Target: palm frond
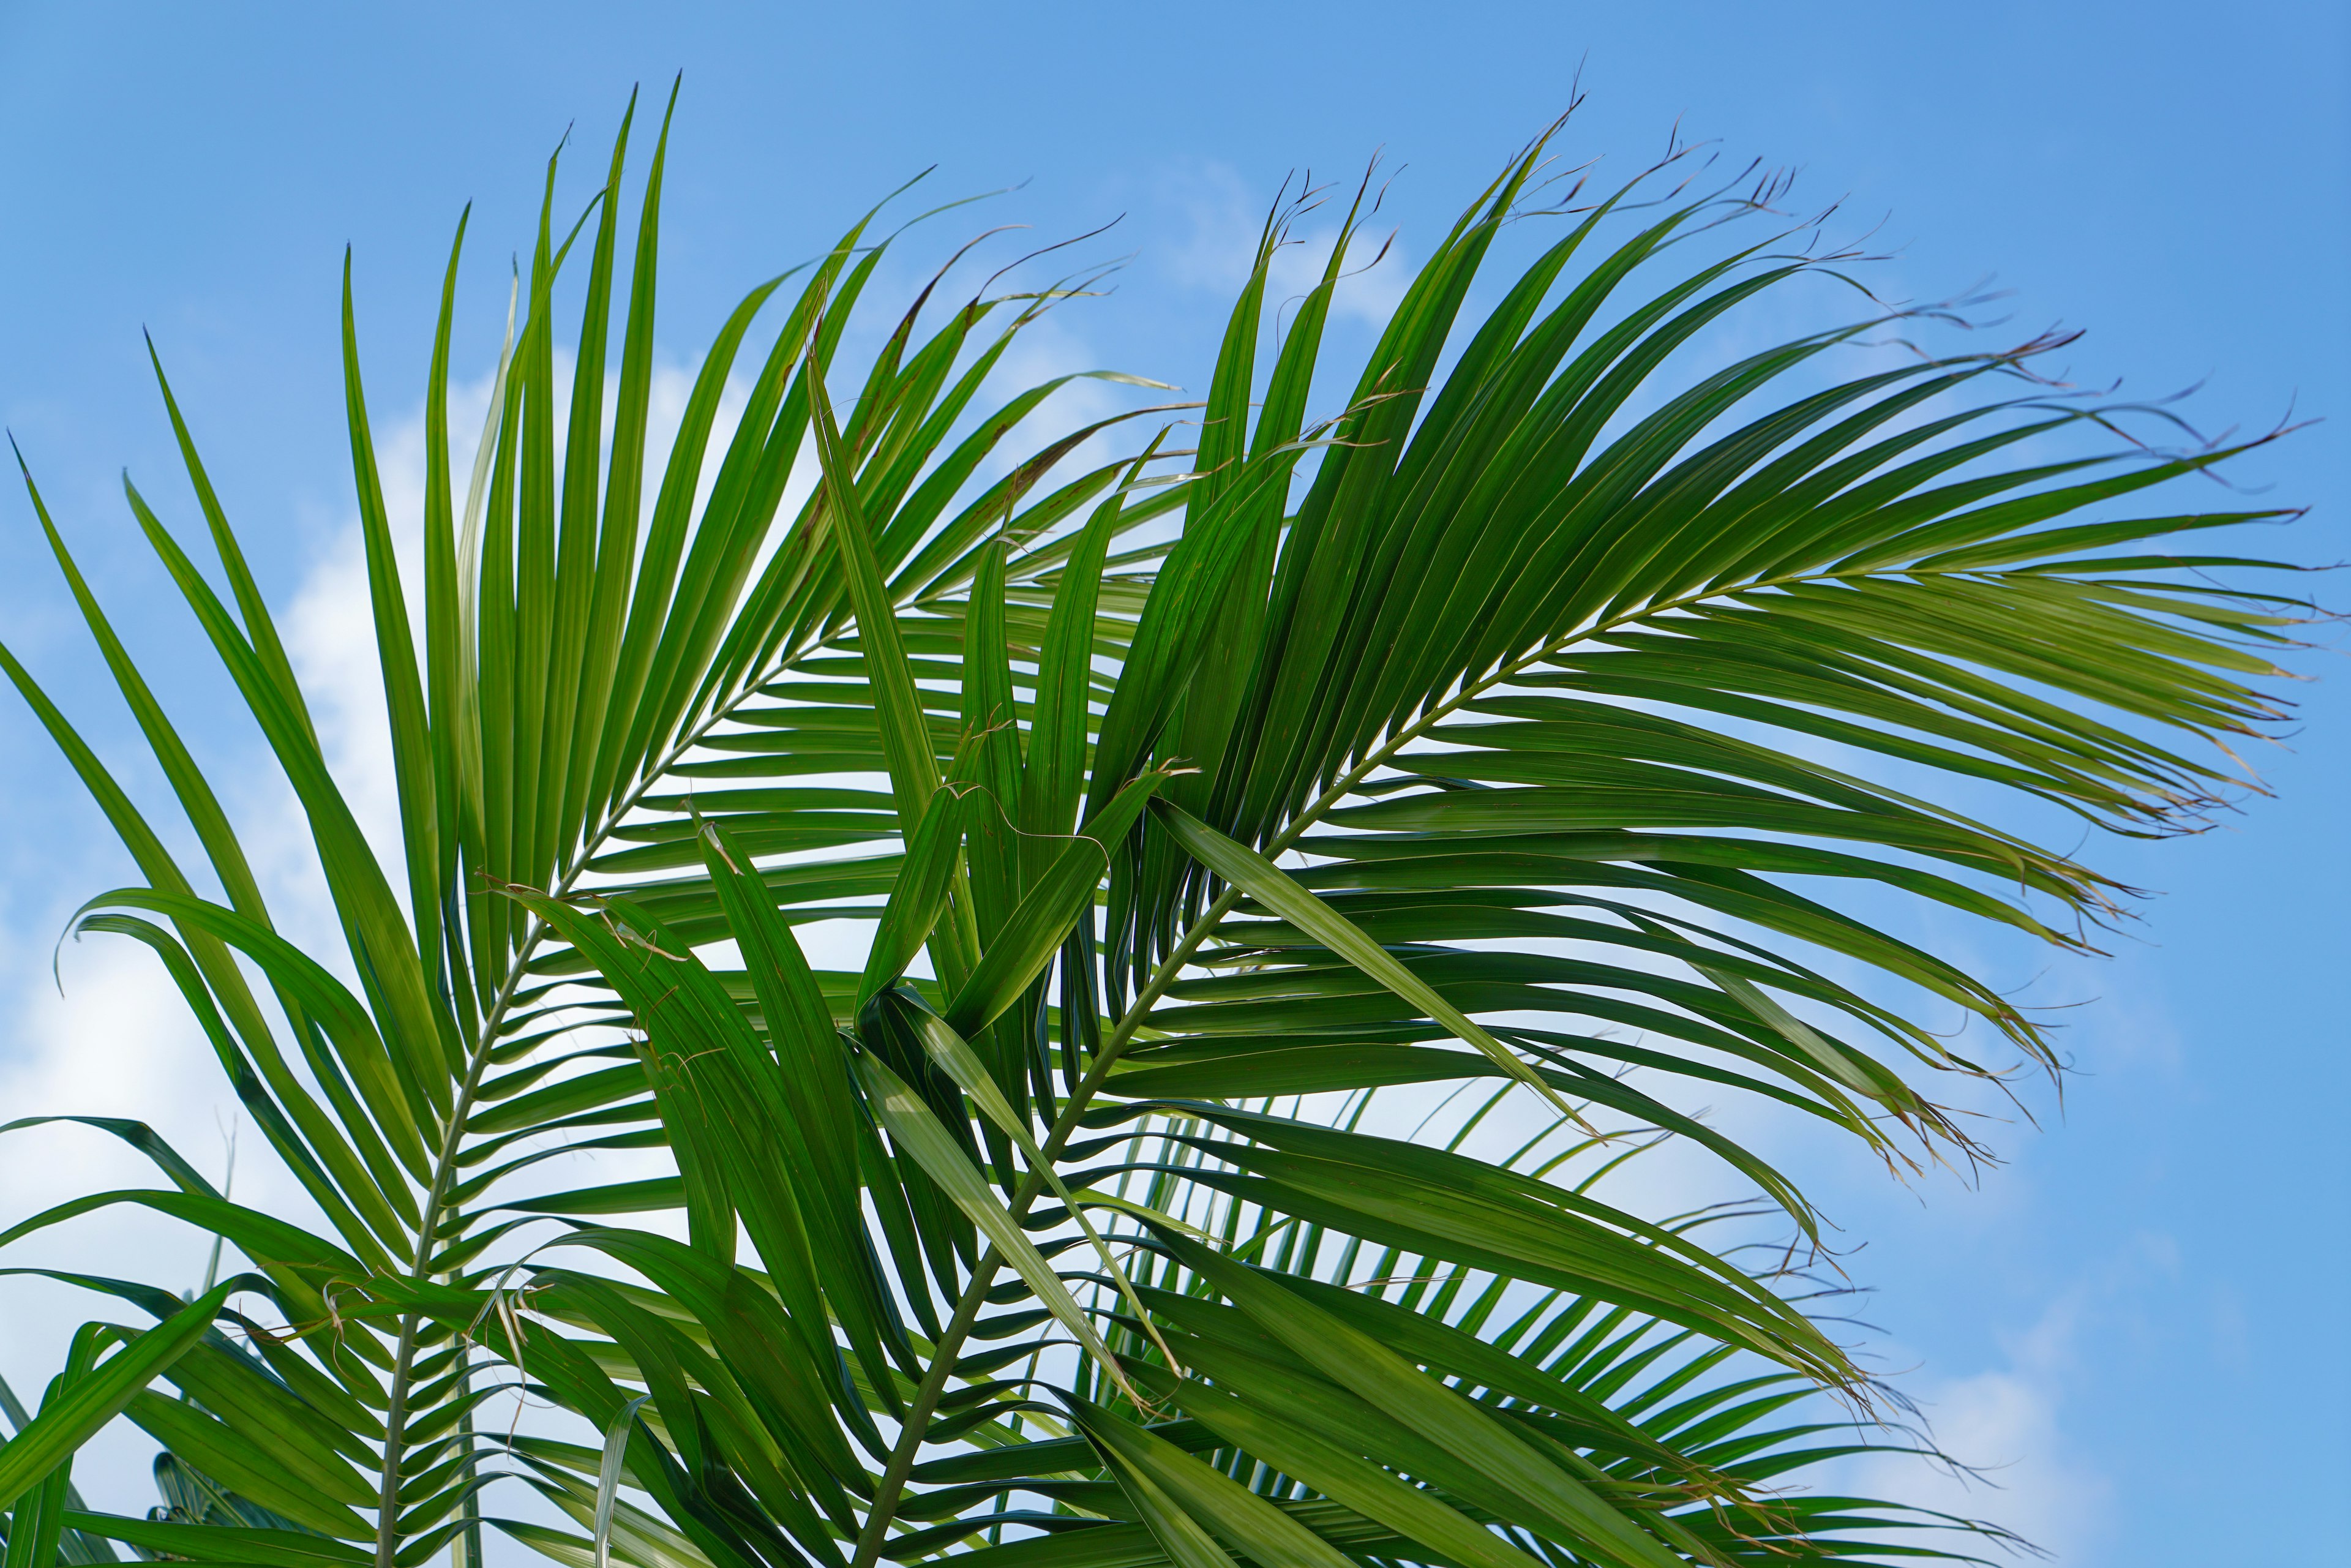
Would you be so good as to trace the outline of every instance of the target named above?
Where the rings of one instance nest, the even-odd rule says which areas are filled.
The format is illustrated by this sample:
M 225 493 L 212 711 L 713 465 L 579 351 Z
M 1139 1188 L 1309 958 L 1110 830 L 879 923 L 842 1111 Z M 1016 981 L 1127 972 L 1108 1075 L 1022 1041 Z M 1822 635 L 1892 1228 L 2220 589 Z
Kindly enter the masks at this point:
M 893 246 L 870 213 L 811 265 L 747 294 L 707 351 L 666 455 L 649 440 L 664 112 L 624 270 L 620 217 L 633 101 L 594 200 L 565 228 L 554 162 L 465 495 L 449 423 L 462 223 L 444 283 L 426 393 L 423 602 L 411 613 L 366 404 L 347 267 L 342 343 L 351 449 L 399 800 L 399 864 L 371 852 L 158 361 L 158 378 L 228 598 L 136 488 L 126 498 L 292 787 L 345 946 L 314 954 L 282 932 L 221 804 L 32 497 L 73 593 L 210 867 L 193 873 L 16 658 L 0 658 L 140 867 L 76 918 L 158 954 L 264 1136 L 318 1207 L 307 1219 L 238 1206 L 136 1124 L 95 1123 L 148 1153 L 173 1189 L 91 1194 L 11 1226 L 0 1246 L 110 1204 L 141 1204 L 224 1239 L 253 1269 L 196 1300 L 103 1280 L 162 1326 L 98 1327 L 0 1460 L 15 1568 L 117 1542 L 179 1559 L 292 1567 L 480 1563 L 484 1524 L 576 1568 L 858 1568 L 947 1554 L 996 1565 L 1306 1563 L 1661 1565 L 1957 1556 L 2009 1540 L 1994 1526 L 1800 1490 L 1823 1465 L 1907 1441 L 1788 1262 L 1816 1237 L 1804 1194 L 1679 1097 L 1727 1090 L 1800 1111 L 1896 1166 L 1978 1151 L 1933 1084 L 2052 1055 L 2038 1024 L 1980 974 L 1887 930 L 1890 900 L 1972 916 L 2023 939 L 2088 951 L 2127 893 L 2014 816 L 2148 835 L 2189 829 L 2239 783 L 2202 743 L 2262 733 L 2297 608 L 2147 542 L 2280 512 L 2130 512 L 2140 490 L 2208 473 L 2243 446 L 2157 452 L 2125 437 L 2132 415 L 2040 382 L 2024 348 L 1893 364 L 1855 347 L 1919 314 L 1884 310 L 1677 380 L 1720 322 L 1846 260 L 1727 241 L 1776 188 L 1693 189 L 1669 163 L 1601 201 L 1543 200 L 1540 140 L 1471 205 L 1415 278 L 1334 418 L 1309 417 L 1357 204 L 1287 330 L 1267 340 L 1266 276 L 1301 208 L 1273 214 L 1202 404 L 1140 407 L 1020 452 L 1006 445 L 1067 378 L 989 402 L 1008 344 L 1074 285 L 946 301 L 952 261 L 895 320 L 852 396 L 841 345 Z M 138 1521 L 68 1507 L 71 1451 L 120 1410 L 168 1446 L 169 1516 Z M 1662 1219 L 1606 1200 L 1601 1178 L 1660 1136 L 1702 1145 L 1761 1207 Z M 1564 224 L 1480 319 L 1464 319 L 1508 227 Z M 666 1149 L 663 1175 L 564 1188 L 560 1155 Z M 584 264 L 585 302 L 561 411 L 557 279 Z M 496 1437 L 476 1417 L 521 1394 L 557 1416 Z M 1957 1009 L 1994 1043 L 1966 1057 L 1928 1023 Z M 1404 1137 L 1365 1120 L 1379 1093 L 1429 1113 Z M 1797 1241 L 1758 1268 L 1740 1239 L 1776 1221 Z M 1477 1090 L 1440 1142 L 1441 1084 Z M 1504 1104 L 1542 1131 L 1500 1152 Z

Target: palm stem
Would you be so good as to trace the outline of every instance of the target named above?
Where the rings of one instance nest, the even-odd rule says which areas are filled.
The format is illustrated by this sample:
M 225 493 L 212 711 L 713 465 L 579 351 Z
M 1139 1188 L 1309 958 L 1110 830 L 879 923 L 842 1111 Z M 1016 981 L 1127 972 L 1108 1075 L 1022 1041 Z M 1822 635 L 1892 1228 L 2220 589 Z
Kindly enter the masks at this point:
M 944 1393 L 960 1347 L 976 1323 L 999 1266 L 998 1250 L 992 1246 L 983 1252 L 952 1317 L 935 1344 L 932 1363 L 907 1412 L 858 1542 L 851 1568 L 872 1568 L 894 1515 L 894 1508 L 904 1489 L 929 1420 Z M 1012 1210 L 1018 1218 L 1033 1197 L 1029 1178 L 1024 1180 L 1020 1197 L 1016 1197 Z M 1035 1179 L 1034 1186 L 1041 1190 L 1042 1179 Z

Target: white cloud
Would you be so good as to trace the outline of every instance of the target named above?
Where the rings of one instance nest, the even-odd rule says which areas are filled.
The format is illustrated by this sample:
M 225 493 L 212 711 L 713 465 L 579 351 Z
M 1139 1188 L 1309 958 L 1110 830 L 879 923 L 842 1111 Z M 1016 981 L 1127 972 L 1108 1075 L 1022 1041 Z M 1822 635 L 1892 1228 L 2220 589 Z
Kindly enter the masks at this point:
M 2111 1508 L 2114 1485 L 2069 1442 L 2063 1421 L 2063 1395 L 2076 1361 L 2074 1346 L 2085 1316 L 2087 1292 L 2078 1288 L 2053 1300 L 2030 1329 L 2003 1342 L 2006 1364 L 1953 1377 L 1905 1377 L 1902 1389 L 1918 1402 L 1935 1445 L 1963 1469 L 1892 1453 L 1848 1460 L 1830 1484 L 1857 1495 L 1891 1500 L 1961 1517 L 1989 1520 L 2069 1564 L 2093 1563 Z
M 225 1177 L 225 1137 L 240 1109 L 165 970 L 146 948 L 120 937 L 94 936 L 66 946 L 59 961 L 64 992 L 49 982 L 47 939 L 21 943 L 1 982 L 14 1030 L 8 1059 L 0 1068 L 0 1102 L 15 1116 L 82 1114 L 144 1121 L 216 1185 Z M 12 1245 L 7 1265 L 78 1270 L 190 1291 L 202 1284 L 211 1243 L 194 1228 L 141 1207 L 124 1206 L 82 1215 Z M 105 1191 L 169 1185 L 146 1157 L 102 1131 L 70 1124 L 14 1131 L 0 1140 L 0 1183 L 10 1223 L 71 1198 Z M 36 1406 L 76 1326 L 93 1318 L 140 1325 L 149 1321 L 137 1307 L 67 1284 L 30 1279 L 6 1281 L 0 1369 L 21 1399 Z M 142 1511 L 154 1496 L 149 1468 L 156 1445 L 143 1432 L 117 1422 L 77 1462 L 76 1483 L 97 1505 Z M 238 1130 L 241 1153 L 233 1197 L 299 1220 L 310 1207 L 248 1125 Z M 233 1251 L 224 1261 L 225 1273 L 239 1267 Z

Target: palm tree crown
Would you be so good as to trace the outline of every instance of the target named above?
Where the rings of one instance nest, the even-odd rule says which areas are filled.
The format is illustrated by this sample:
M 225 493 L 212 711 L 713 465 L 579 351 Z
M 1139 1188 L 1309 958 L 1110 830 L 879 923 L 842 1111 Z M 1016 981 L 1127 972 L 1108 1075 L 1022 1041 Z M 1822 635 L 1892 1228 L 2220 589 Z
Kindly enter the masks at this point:
M 991 1568 L 1131 1564 L 1738 1564 L 1980 1552 L 1996 1528 L 1820 1491 L 1803 1479 L 1850 1452 L 1904 1445 L 1888 1401 L 1807 1301 L 1820 1217 L 1782 1173 L 1687 1107 L 1694 1095 L 1772 1103 L 1900 1167 L 1977 1152 L 1930 1083 L 1992 1070 L 1927 1025 L 1958 1009 L 2001 1059 L 2053 1060 L 2034 1019 L 1959 961 L 1888 934 L 1884 910 L 1909 900 L 2085 950 L 2126 894 L 2071 852 L 1957 805 L 2005 794 L 2125 835 L 2192 827 L 2237 775 L 2199 742 L 2261 733 L 2294 605 L 2211 576 L 2249 563 L 2153 541 L 2281 513 L 2142 502 L 2242 448 L 2153 449 L 2125 434 L 2133 414 L 2042 382 L 2021 350 L 1830 366 L 1917 314 L 1865 304 L 1855 319 L 1677 380 L 1688 350 L 1768 291 L 1849 260 L 1789 252 L 1770 183 L 1699 192 L 1669 163 L 1600 199 L 1543 178 L 1546 137 L 1480 193 L 1416 274 L 1334 416 L 1310 413 L 1356 204 L 1302 299 L 1270 300 L 1268 269 L 1302 204 L 1270 219 L 1201 404 L 1149 407 L 1011 450 L 1060 382 L 987 402 L 1008 344 L 1075 285 L 907 308 L 851 396 L 836 353 L 890 246 L 868 214 L 810 267 L 748 294 L 709 347 L 664 459 L 649 438 L 664 121 L 622 264 L 625 120 L 601 190 L 568 234 L 549 194 L 470 471 L 450 432 L 455 247 L 426 386 L 422 600 L 404 589 L 364 398 L 347 268 L 343 349 L 352 457 L 398 789 L 400 854 L 380 860 L 329 770 L 303 692 L 168 383 L 162 393 L 218 570 L 200 566 L 135 486 L 127 501 L 291 782 L 347 950 L 313 954 L 280 933 L 230 821 L 32 497 L 70 588 L 209 864 L 190 868 L 13 655 L 0 660 L 131 851 L 144 883 L 92 898 L 76 924 L 152 947 L 312 1214 L 241 1207 L 138 1123 L 83 1118 L 148 1152 L 169 1183 L 16 1218 L 1 1246 L 105 1205 L 145 1205 L 223 1239 L 249 1267 L 198 1294 L 78 1275 L 153 1321 L 89 1326 L 0 1461 L 10 1568 L 139 1554 L 277 1568 L 478 1564 L 490 1526 L 574 1568 L 857 1568 L 948 1555 Z M 1698 1215 L 1638 1215 L 1594 1185 L 1629 1152 L 1667 1134 L 1705 1148 L 1795 1237 L 1766 1260 Z M 89 1511 L 70 1490 L 73 1450 L 120 1413 L 162 1441 L 168 1508 L 145 1520 Z M 554 1190 L 560 1155 L 665 1149 L 668 1175 Z M 562 408 L 554 283 L 584 264 L 587 297 Z M 1541 215 L 1560 226 L 1515 277 L 1489 278 L 1505 226 Z M 555 1413 L 507 1430 L 517 1391 Z M 1499 1105 L 1541 1127 L 1511 1147 Z

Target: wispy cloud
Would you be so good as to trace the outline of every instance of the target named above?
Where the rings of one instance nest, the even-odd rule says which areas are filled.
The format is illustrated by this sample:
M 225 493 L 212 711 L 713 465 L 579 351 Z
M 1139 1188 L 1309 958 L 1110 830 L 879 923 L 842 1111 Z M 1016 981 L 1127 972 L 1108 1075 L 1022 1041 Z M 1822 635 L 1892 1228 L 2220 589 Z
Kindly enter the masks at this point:
M 2053 1298 L 2023 1332 L 2001 1337 L 2002 1364 L 1956 1375 L 1905 1377 L 1900 1385 L 1919 1406 L 1935 1444 L 1957 1467 L 1890 1452 L 1847 1460 L 1831 1483 L 1861 1495 L 1890 1499 L 1957 1516 L 1990 1520 L 2076 1568 L 2100 1562 L 2099 1546 L 2107 1535 L 2115 1491 L 2113 1480 L 2070 1438 L 2064 1419 L 2065 1396 L 2080 1364 L 2079 1340 L 2095 1330 L 2099 1284 L 2087 1278 Z

